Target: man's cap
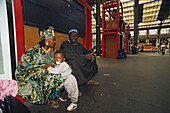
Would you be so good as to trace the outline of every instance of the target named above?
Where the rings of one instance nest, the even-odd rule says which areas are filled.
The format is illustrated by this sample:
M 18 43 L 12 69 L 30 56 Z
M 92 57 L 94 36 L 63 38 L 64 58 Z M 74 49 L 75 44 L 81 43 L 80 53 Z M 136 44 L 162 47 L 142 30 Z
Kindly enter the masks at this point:
M 41 31 L 40 32 L 40 39 L 42 40 L 46 40 L 55 36 L 54 32 L 54 28 L 51 26 L 49 26 L 49 28 L 45 30 Z
M 68 33 L 71 34 L 69 33 L 74 32 L 78 33 L 78 30 L 74 29 L 70 29 Z

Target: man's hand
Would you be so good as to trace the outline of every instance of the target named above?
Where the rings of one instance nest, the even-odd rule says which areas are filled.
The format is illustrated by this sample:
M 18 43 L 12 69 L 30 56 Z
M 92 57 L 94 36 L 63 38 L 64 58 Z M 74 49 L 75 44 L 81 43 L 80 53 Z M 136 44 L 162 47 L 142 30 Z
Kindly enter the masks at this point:
M 48 67 L 54 67 L 52 68 L 56 67 L 52 64 L 47 64 L 46 66 L 45 64 L 44 70 L 45 68 L 45 72 L 47 72 Z
M 94 57 L 93 53 L 88 53 L 90 54 L 86 54 L 85 57 L 86 60 L 91 60 L 92 63 L 94 61 Z

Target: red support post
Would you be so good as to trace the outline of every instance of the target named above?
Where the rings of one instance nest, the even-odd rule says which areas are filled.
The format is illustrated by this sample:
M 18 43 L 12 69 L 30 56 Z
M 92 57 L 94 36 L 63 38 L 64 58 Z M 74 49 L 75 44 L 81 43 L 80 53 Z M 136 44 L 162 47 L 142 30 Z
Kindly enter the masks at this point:
M 23 23 L 22 8 L 21 0 L 15 0 L 13 1 L 14 5 L 14 9 L 15 21 L 16 36 L 17 50 L 17 57 L 19 63 L 21 57 L 24 53 L 25 52 L 24 39 Z M 23 103 L 27 101 L 25 100 L 23 100 L 18 94 L 14 97 L 16 98 L 22 102 Z
M 105 41 L 104 32 L 102 35 L 102 58 L 106 57 L 105 56 Z
M 16 37 L 17 47 L 17 51 L 18 61 L 19 61 L 21 57 L 24 53 L 25 51 L 24 43 L 24 39 L 23 24 L 23 20 L 22 11 L 22 7 L 21 0 L 14 0 L 14 7 L 15 19 L 16 33 Z
M 88 33 L 87 35 L 88 31 L 87 27 L 88 29 L 87 21 L 88 23 L 87 13 L 87 9 L 88 8 L 84 7 L 85 11 L 85 16 L 86 14 L 85 20 L 86 18 L 85 23 L 85 37 L 83 38 L 83 42 L 84 46 L 88 49 Z
M 88 5 L 87 0 L 78 0 L 83 6 L 84 4 L 84 12 L 86 16 L 85 25 L 86 23 L 85 28 L 86 26 L 85 31 L 85 37 L 83 37 L 83 44 L 87 49 L 92 50 L 92 29 L 91 31 L 92 27 L 92 22 L 91 18 L 92 20 L 91 14 L 91 10 L 92 10 L 91 6 Z
M 88 37 L 89 42 L 88 46 L 89 48 L 88 49 L 92 51 L 92 18 L 91 14 L 92 16 L 91 11 L 92 9 L 90 7 L 89 12 L 88 16 L 89 14 L 89 20 L 88 18 L 89 22 L 88 21 L 89 25 L 88 29 L 89 27 L 89 39 Z

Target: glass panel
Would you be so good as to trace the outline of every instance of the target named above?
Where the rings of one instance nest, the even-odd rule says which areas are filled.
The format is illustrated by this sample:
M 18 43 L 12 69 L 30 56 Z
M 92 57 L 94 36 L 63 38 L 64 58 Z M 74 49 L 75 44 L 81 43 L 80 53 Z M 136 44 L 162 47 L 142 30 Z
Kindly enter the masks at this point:
M 1 36 L 0 34 L 0 74 L 4 74 L 3 59 L 2 52 L 2 50 L 1 37 Z
M 169 34 L 169 32 L 170 28 L 162 28 L 160 32 L 160 34 Z
M 146 35 L 146 30 L 140 30 L 139 33 L 139 35 Z
M 9 35 L 8 26 L 7 10 L 6 5 L 6 0 L 0 0 L 0 12 L 1 10 L 0 19 L 0 80 L 6 80 L 4 79 L 11 80 L 12 78 L 11 64 L 10 53 Z
M 149 30 L 149 35 L 156 35 L 157 33 L 157 29 L 152 29 L 154 30 Z
M 134 31 L 130 31 L 131 36 L 134 36 Z

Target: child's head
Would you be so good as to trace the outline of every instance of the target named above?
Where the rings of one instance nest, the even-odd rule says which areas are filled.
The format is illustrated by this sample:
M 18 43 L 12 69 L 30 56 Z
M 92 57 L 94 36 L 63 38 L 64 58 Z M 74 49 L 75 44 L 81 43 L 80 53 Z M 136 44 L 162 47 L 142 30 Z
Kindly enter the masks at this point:
M 65 61 L 65 57 L 63 52 L 61 50 L 58 50 L 55 52 L 54 57 L 55 57 L 55 61 L 56 63 L 59 63 L 59 64 L 62 63 L 63 61 Z M 60 63 L 59 62 L 60 62 Z

